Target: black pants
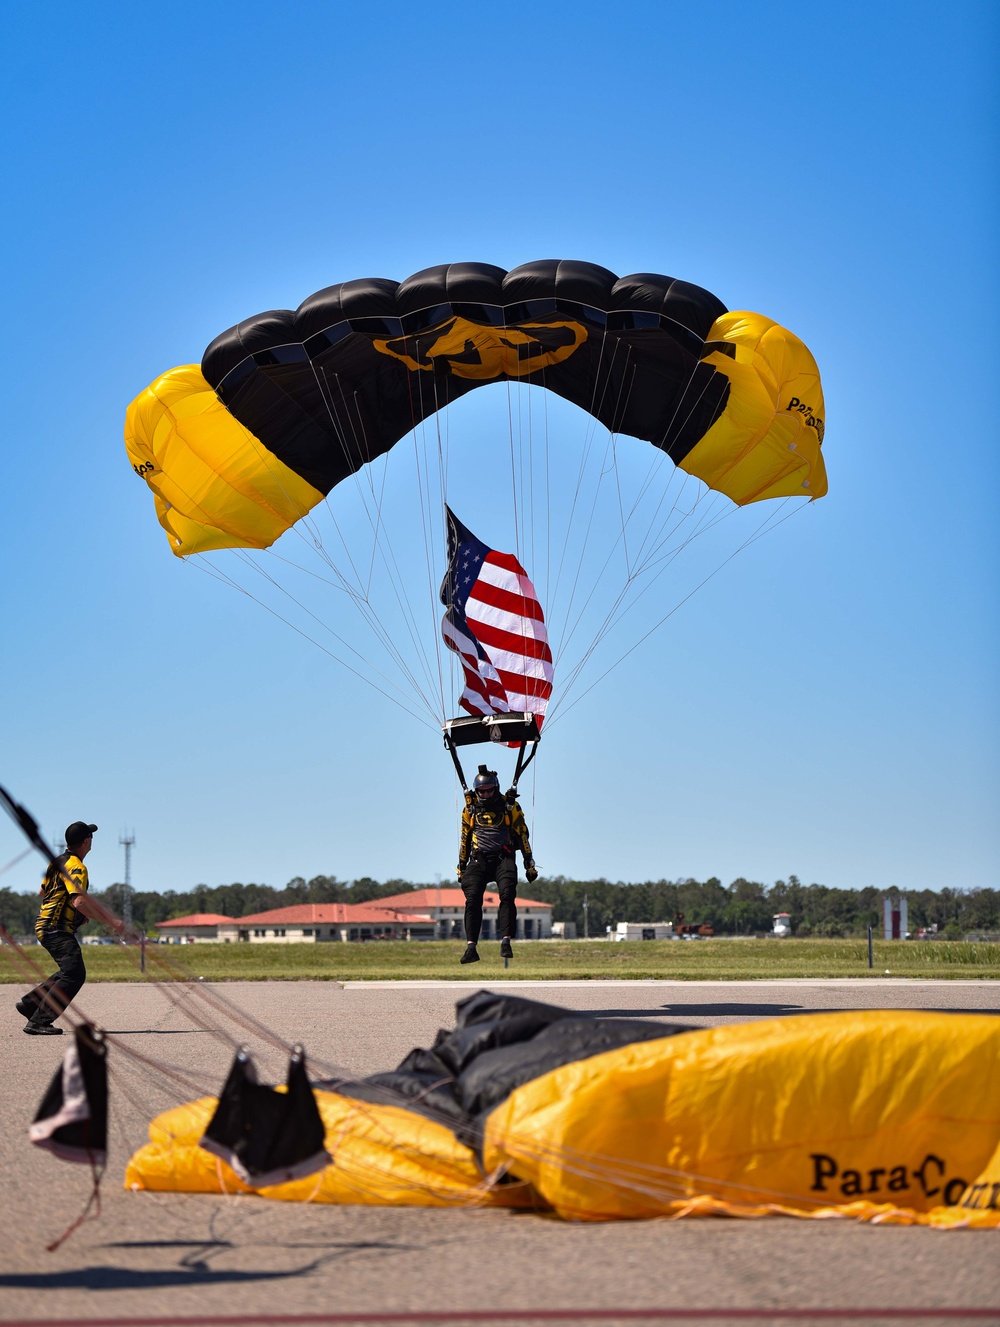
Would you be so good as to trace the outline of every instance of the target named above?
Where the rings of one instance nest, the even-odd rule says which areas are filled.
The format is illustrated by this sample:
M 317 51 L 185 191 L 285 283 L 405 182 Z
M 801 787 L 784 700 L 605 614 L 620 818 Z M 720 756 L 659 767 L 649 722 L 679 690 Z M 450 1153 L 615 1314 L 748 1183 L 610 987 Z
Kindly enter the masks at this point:
M 467 941 L 478 942 L 481 931 L 483 900 L 488 882 L 495 882 L 499 896 L 498 925 L 500 936 L 514 938 L 516 934 L 516 904 L 517 870 L 514 854 L 474 854 L 462 874 L 460 883 L 466 900 L 464 922 Z
M 58 964 L 58 970 L 23 998 L 26 1003 L 36 1007 L 29 1020 L 33 1026 L 50 1025 L 78 994 L 86 979 L 86 970 L 80 944 L 74 934 L 60 932 L 42 936 L 40 942 Z M 52 1002 L 44 1000 L 46 994 L 50 995 Z

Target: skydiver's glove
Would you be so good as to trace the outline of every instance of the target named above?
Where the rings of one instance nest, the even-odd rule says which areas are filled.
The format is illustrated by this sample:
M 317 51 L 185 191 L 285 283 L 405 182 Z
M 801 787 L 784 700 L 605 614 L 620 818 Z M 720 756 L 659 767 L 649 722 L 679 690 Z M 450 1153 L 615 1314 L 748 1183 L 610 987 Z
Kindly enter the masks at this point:
M 456 867 L 456 875 L 460 880 L 465 870 L 465 866 L 460 862 Z
M 525 868 L 525 873 L 528 883 L 533 883 L 538 877 L 538 872 L 535 865 L 533 857 L 527 857 L 524 862 Z
M 505 801 L 508 806 L 512 806 L 516 803 L 517 795 L 517 790 L 516 786 L 512 786 L 505 794 Z

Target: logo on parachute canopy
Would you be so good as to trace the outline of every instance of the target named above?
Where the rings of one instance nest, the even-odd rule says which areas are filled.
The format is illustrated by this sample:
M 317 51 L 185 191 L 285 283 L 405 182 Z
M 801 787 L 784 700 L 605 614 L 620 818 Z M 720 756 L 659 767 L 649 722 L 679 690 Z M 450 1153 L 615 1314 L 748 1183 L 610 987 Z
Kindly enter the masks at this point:
M 812 407 L 798 397 L 792 396 L 786 408 L 789 412 L 794 411 L 803 415 L 805 424 L 816 429 L 821 443 L 823 439 L 825 430 L 825 422 L 815 414 Z
M 524 377 L 569 358 L 587 338 L 587 329 L 581 324 L 571 320 L 541 323 L 526 322 L 504 328 L 482 325 L 457 316 L 425 333 L 390 339 L 374 339 L 373 344 L 379 352 L 399 360 L 412 370 L 445 370 L 460 378 L 485 381 L 502 377 Z

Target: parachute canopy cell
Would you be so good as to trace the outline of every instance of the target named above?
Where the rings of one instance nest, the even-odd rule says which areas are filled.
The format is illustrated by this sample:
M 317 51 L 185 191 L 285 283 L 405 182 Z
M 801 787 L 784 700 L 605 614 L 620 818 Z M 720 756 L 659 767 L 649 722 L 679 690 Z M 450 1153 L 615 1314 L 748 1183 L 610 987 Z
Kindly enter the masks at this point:
M 758 313 L 728 312 L 716 295 L 686 282 L 648 272 L 619 278 L 602 267 L 579 261 L 541 260 L 508 271 L 481 263 L 456 263 L 429 268 L 401 282 L 375 278 L 349 281 L 312 294 L 298 309 L 267 312 L 245 320 L 214 339 L 198 365 L 177 367 L 157 378 L 127 409 L 125 436 L 130 461 L 154 493 L 158 517 L 177 556 L 229 547 L 266 548 L 344 479 L 387 451 L 421 421 L 480 385 L 514 379 L 546 388 L 579 406 L 615 433 L 631 435 L 663 450 L 675 464 L 741 505 L 770 497 L 825 495 L 827 483 L 821 451 L 825 414 L 819 371 L 809 351 L 793 334 Z

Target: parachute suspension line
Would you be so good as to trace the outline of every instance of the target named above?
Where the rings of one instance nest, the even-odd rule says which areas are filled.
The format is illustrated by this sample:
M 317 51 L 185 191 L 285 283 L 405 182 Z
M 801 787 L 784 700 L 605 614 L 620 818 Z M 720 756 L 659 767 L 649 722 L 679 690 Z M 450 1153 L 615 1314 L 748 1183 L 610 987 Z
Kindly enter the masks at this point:
M 428 688 L 433 694 L 434 688 L 434 674 L 424 644 L 409 596 L 406 591 L 398 560 L 388 533 L 382 520 L 380 508 L 378 515 L 381 535 L 376 530 L 376 544 L 389 578 L 398 607 L 405 623 L 415 654 L 421 665 Z M 433 707 L 421 691 L 422 697 L 432 714 Z M 397 647 L 393 645 L 394 653 L 399 654 Z
M 450 419 L 445 422 L 446 434 L 442 439 L 439 385 L 436 376 L 432 375 L 428 385 L 432 393 L 429 403 L 424 396 L 424 377 L 417 378 L 419 413 L 414 401 L 412 375 L 407 375 L 407 387 L 413 436 L 415 481 L 420 503 L 421 531 L 423 536 L 427 585 L 427 603 L 430 620 L 430 636 L 434 644 L 439 703 L 438 720 L 442 724 L 446 716 L 445 688 L 446 671 L 450 689 L 453 680 L 450 653 L 447 667 L 442 653 L 438 601 L 434 580 L 435 555 L 439 544 L 445 541 L 444 511 L 448 500 L 448 460 Z M 431 501 L 431 470 L 427 442 L 427 415 L 433 415 L 435 427 L 435 447 L 437 459 L 437 504 Z M 424 462 L 421 467 L 417 436 L 419 423 Z M 437 525 L 438 512 L 441 520 L 440 532 Z
M 11 869 L 20 862 L 33 851 L 33 846 L 30 846 L 0 869 L 0 875 Z
M 545 382 L 545 373 L 543 367 L 542 384 L 542 397 L 544 426 L 545 500 L 545 564 L 546 568 L 545 585 L 546 602 L 545 613 L 547 619 L 549 615 L 549 602 L 551 590 L 551 498 L 550 471 L 550 446 L 548 412 L 548 393 Z
M 354 409 L 363 430 L 359 438 L 339 374 L 334 374 L 335 384 L 346 415 L 350 421 L 355 444 L 355 456 L 365 458 L 360 467 L 351 469 L 355 488 L 372 530 L 372 551 L 366 589 L 326 494 L 325 503 L 358 584 L 358 606 L 366 623 L 432 714 L 433 709 L 389 633 L 382 625 L 370 601 L 370 590 L 376 554 L 380 556 L 417 658 L 424 672 L 426 683 L 433 689 L 432 673 L 413 615 L 409 599 L 403 588 L 397 559 L 386 531 L 382 516 L 388 463 L 386 457 L 380 489 L 377 493 L 371 475 L 372 453 L 360 408 Z M 332 427 L 348 466 L 353 468 L 354 460 L 349 450 L 333 406 L 334 390 L 324 367 L 321 379 L 313 363 L 313 373 Z M 340 573 L 319 540 L 318 550 L 336 574 Z M 360 477 L 364 473 L 372 502 L 370 506 Z
M 660 537 L 661 532 L 669 528 L 687 487 L 688 483 L 692 478 L 687 472 L 670 462 L 665 452 L 657 448 L 657 455 L 653 459 L 641 492 L 636 501 L 635 509 L 641 499 L 652 485 L 655 466 L 659 472 L 668 461 L 673 468 L 661 492 L 655 508 L 650 518 L 646 532 L 636 551 L 636 565 L 640 571 L 643 564 L 643 553 L 657 523 L 661 509 L 667 501 L 678 475 L 682 476 L 667 512 L 660 523 L 656 538 Z M 678 526 L 690 515 L 690 511 L 682 513 L 678 522 Z M 691 511 L 700 500 L 702 494 L 698 492 Z
M 507 400 L 509 446 L 511 470 L 511 480 L 515 553 L 516 558 L 521 562 L 521 545 L 519 529 L 519 508 L 517 494 L 517 481 L 514 450 L 513 412 L 511 394 L 511 382 L 508 376 L 505 383 Z M 506 321 L 504 325 L 506 331 Z
M 563 628 L 559 636 L 559 660 L 563 657 L 575 630 L 569 630 L 570 619 L 583 570 L 584 559 L 591 539 L 597 507 L 604 478 L 608 471 L 607 460 L 615 434 L 609 430 L 603 458 L 593 495 L 579 559 L 563 621 Z M 625 365 L 613 409 L 612 419 L 618 418 L 622 409 L 622 395 L 628 382 L 628 394 L 625 398 L 626 408 L 634 378 L 634 372 L 630 375 L 632 352 L 629 346 Z M 600 400 L 596 405 L 597 410 L 603 408 L 612 373 L 609 365 L 608 378 Z M 588 602 L 596 588 L 596 582 L 588 596 Z M 617 352 L 617 343 L 612 358 Z M 623 537 L 623 530 L 618 538 Z
M 359 439 L 339 375 L 334 374 L 336 385 L 352 427 L 357 455 L 366 458 L 362 466 L 352 471 L 355 487 L 372 530 L 372 553 L 369 575 L 369 591 L 376 552 L 380 555 L 417 658 L 422 666 L 427 683 L 432 686 L 431 673 L 408 598 L 403 588 L 397 559 L 385 529 L 382 514 L 386 478 L 387 458 L 383 471 L 383 479 L 380 493 L 376 495 L 370 468 L 372 456 L 362 413 L 358 407 L 355 412 L 362 426 L 362 435 Z M 364 615 L 371 629 L 405 676 L 412 680 L 412 673 L 388 633 L 380 624 L 367 592 L 363 597 L 368 611 Z M 320 388 L 323 400 L 348 465 L 352 466 L 352 459 L 332 407 L 333 393 L 327 380 Z M 375 508 L 374 515 L 370 509 L 358 474 L 364 472 Z M 341 541 L 347 551 L 360 587 L 362 579 L 354 566 L 346 541 L 340 534 Z M 426 705 L 428 700 L 414 681 L 414 689 Z M 327 508 L 332 512 L 327 496 Z
M 215 567 L 205 558 L 205 562 L 212 568 L 212 572 L 205 572 L 221 583 L 227 585 L 245 595 L 253 601 L 290 627 L 304 638 L 314 644 L 330 657 L 391 700 L 420 721 L 427 722 L 421 717 L 382 690 L 379 686 L 336 655 L 257 597 L 243 585 L 219 568 Z M 327 630 L 342 644 L 353 653 L 357 655 L 390 686 L 395 687 L 373 664 L 341 638 L 312 613 L 296 600 L 293 595 L 282 587 L 260 567 L 248 557 L 247 550 L 232 549 L 233 555 L 244 554 L 244 562 L 253 568 L 294 603 L 304 612 Z M 351 593 L 347 582 L 333 562 L 323 545 L 322 539 L 317 529 L 313 542 L 313 547 L 331 568 L 343 581 L 345 590 Z M 191 503 L 194 508 L 200 511 L 204 510 L 199 502 L 193 496 L 185 492 L 185 496 Z M 433 710 L 428 704 L 427 700 L 418 687 L 416 689 L 418 697 L 433 714 Z M 205 567 L 189 558 L 181 559 L 186 563 L 190 562 L 200 570 L 205 571 Z M 309 547 L 309 542 L 295 524 L 292 528 L 296 530 L 298 536 Z M 352 592 L 352 601 L 360 607 L 361 601 Z M 390 642 L 388 647 L 391 655 L 392 647 Z M 352 563 L 352 567 L 357 578 L 357 572 Z M 402 670 L 406 676 L 405 665 Z
M 527 560 L 529 569 L 533 571 L 534 529 L 534 500 L 533 496 L 531 388 L 520 379 L 516 381 L 514 395 L 517 408 L 517 456 L 515 465 L 513 440 L 514 436 L 510 378 L 507 382 L 508 410 L 510 423 L 511 443 L 512 488 L 521 494 L 520 512 L 515 502 L 514 518 L 516 555 L 519 561 Z M 528 616 L 528 596 L 521 593 L 521 615 Z M 527 466 L 525 460 L 525 418 L 527 422 Z
M 323 550 L 323 559 L 331 568 L 338 581 L 334 582 L 316 572 L 269 549 L 267 553 L 271 557 L 335 589 L 340 589 L 347 593 L 352 603 L 374 637 L 410 683 L 414 691 L 427 703 L 408 666 L 364 594 L 346 584 L 342 573 Z M 290 598 L 293 602 L 367 665 L 374 668 L 374 664 L 367 657 L 332 630 L 326 622 L 301 603 L 280 583 L 269 577 L 276 589 Z M 267 577 L 262 568 L 256 566 L 256 570 Z
M 522 386 L 521 390 L 524 392 L 527 410 L 527 432 L 528 454 L 527 458 L 528 498 L 526 552 L 529 567 L 534 573 L 535 559 L 535 516 L 534 483 L 534 451 L 533 412 L 532 407 L 534 394 L 530 386 Z
M 673 471 L 652 515 L 636 556 L 635 562 L 630 564 L 627 546 L 627 529 L 652 483 L 655 474 L 660 471 L 667 455 L 666 447 L 675 423 L 694 380 L 700 361 L 696 360 L 681 391 L 659 448 L 660 456 L 652 460 L 644 480 L 627 515 L 621 502 L 620 474 L 617 463 L 617 445 L 612 435 L 613 461 L 619 495 L 619 512 L 621 523 L 621 533 L 626 559 L 626 581 L 590 646 L 576 666 L 572 675 L 570 685 L 612 625 L 616 624 L 632 605 L 622 606 L 635 579 L 644 571 L 649 559 L 641 561 L 641 553 L 653 532 L 660 510 L 673 482 L 677 467 Z M 689 512 L 683 513 L 675 528 L 668 529 L 681 496 L 679 492 L 654 538 L 657 542 L 654 552 L 671 538 L 696 509 L 701 499 L 701 494 Z M 560 642 L 561 654 L 582 620 L 585 612 L 610 564 L 614 549 L 612 549 L 583 606 L 572 628 Z M 704 394 L 710 380 L 706 378 L 706 382 L 681 422 L 681 429 L 685 425 Z M 615 423 L 625 415 L 618 413 L 622 405 L 620 391 L 613 418 Z M 683 493 L 687 475 L 680 488 Z M 559 690 L 565 696 L 565 684 Z
M 627 579 L 631 581 L 631 571 L 628 548 L 627 525 L 622 498 L 621 477 L 618 465 L 617 446 L 617 434 L 612 434 L 612 454 L 619 514 L 622 536 L 622 548 Z
M 432 635 L 435 645 L 440 690 L 441 714 L 442 723 L 447 716 L 445 696 L 445 666 L 443 654 L 447 652 L 448 660 L 449 695 L 451 691 L 451 680 L 458 661 L 451 651 L 443 651 L 443 639 L 440 622 L 441 605 L 433 584 L 430 589 L 431 601 Z M 442 538 L 437 547 L 444 547 L 447 543 L 444 514 L 447 503 L 450 459 L 450 413 L 445 416 L 445 437 L 442 445 L 441 411 L 435 411 L 439 464 L 439 504 L 438 509 L 442 522 Z
M 441 722 L 447 717 L 445 707 L 444 669 L 441 650 L 442 639 L 439 627 L 433 565 L 436 536 L 434 513 L 430 499 L 431 470 L 427 462 L 426 429 L 425 423 L 421 429 L 424 437 L 425 472 L 428 486 L 426 510 L 421 495 L 421 511 L 424 534 L 424 544 L 427 591 L 430 621 L 430 635 L 434 645 L 440 707 L 439 714 Z M 441 404 L 439 400 L 438 383 L 435 377 L 432 384 L 434 396 L 434 437 L 437 461 L 437 498 L 436 511 L 443 514 L 447 499 L 447 485 L 440 424 Z
M 697 536 L 714 528 L 730 517 L 739 509 L 735 503 L 718 512 L 725 500 L 718 493 L 714 493 L 699 515 L 694 529 L 686 533 L 682 543 L 674 549 L 666 548 L 671 538 L 681 530 L 686 522 L 692 519 L 704 503 L 706 494 L 701 494 L 688 512 L 682 515 L 673 530 L 666 532 L 655 547 L 649 552 L 640 569 L 641 574 L 666 559 L 670 562 Z
M 261 567 L 246 555 L 240 560 L 253 569 L 275 589 L 286 597 L 359 660 L 379 676 L 393 690 L 400 691 L 399 687 L 393 682 L 364 654 L 340 636 L 327 624 L 292 595 L 290 591 L 276 581 Z M 254 596 L 247 588 L 218 568 L 213 567 L 212 572 L 217 578 L 241 592 L 290 626 L 306 639 L 311 641 L 336 661 L 353 672 L 363 680 L 367 681 L 383 694 L 380 687 L 339 657 L 328 650 L 263 601 Z M 205 557 L 204 562 L 212 566 Z M 204 565 L 199 568 L 205 570 Z
M 399 708 L 428 727 L 437 728 L 435 724 L 430 724 L 425 717 L 415 711 L 330 650 L 291 621 L 283 616 L 226 573 L 209 563 L 206 556 L 202 554 L 203 563 L 190 558 L 184 559 L 185 564 L 193 567 L 244 595 L 319 649 L 325 654 L 389 700 Z M 398 690 L 394 683 L 380 674 L 388 687 Z
M 320 541 L 315 550 L 339 579 L 357 611 L 373 635 L 424 703 L 428 703 L 405 660 L 394 643 L 390 634 L 382 625 L 367 596 L 360 587 L 356 590 L 349 586 L 344 576 Z M 274 588 L 287 596 L 302 610 L 368 665 L 378 672 L 370 660 L 333 631 L 324 621 L 298 601 L 287 589 L 272 578 L 251 559 L 252 565 L 273 584 Z M 269 554 L 288 565 L 298 566 L 269 549 Z M 299 567 L 305 574 L 314 576 L 328 584 L 333 584 L 305 568 Z
M 569 678 L 563 689 L 563 697 L 571 689 L 584 668 L 608 633 L 618 625 L 671 563 L 694 539 L 699 533 L 721 522 L 737 508 L 733 508 L 707 525 L 702 520 L 698 528 L 688 533 L 677 548 L 667 557 L 659 571 L 628 601 L 628 593 L 638 576 L 633 576 L 616 597 L 588 648 L 574 666 Z
M 365 598 L 370 599 L 372 584 L 374 573 L 376 548 L 382 523 L 388 465 L 388 456 L 386 452 L 381 458 L 381 477 L 376 504 L 377 519 L 368 571 L 368 577 Z M 374 467 L 376 461 L 372 460 L 369 464 L 370 469 Z
M 427 589 L 427 601 L 431 624 L 431 638 L 433 642 L 439 704 L 438 721 L 443 722 L 445 715 L 444 686 L 444 669 L 441 654 L 433 580 L 433 560 L 434 520 L 430 495 L 430 472 L 427 449 L 427 411 L 423 397 L 423 378 L 418 378 L 420 418 L 414 403 L 411 375 L 407 375 L 407 389 L 410 408 L 415 478 L 420 505 L 421 530 L 423 539 Z M 446 486 L 443 464 L 439 414 L 438 383 L 432 375 L 433 406 L 436 428 L 436 445 L 438 460 L 438 487 L 442 513 L 446 500 Z M 421 468 L 417 434 L 418 423 L 424 463 Z M 424 490 L 425 475 L 427 486 L 426 494 Z
M 297 607 L 360 659 L 364 663 L 391 685 L 373 662 L 343 639 L 326 623 L 303 604 L 254 560 L 247 550 L 233 550 L 237 557 L 257 572 L 276 590 L 294 603 Z M 394 662 L 413 690 L 433 714 L 433 709 L 428 699 L 423 693 L 417 680 L 388 633 L 373 614 L 370 619 L 365 610 L 367 606 L 358 601 L 353 601 L 365 620 L 372 628 L 389 657 Z
M 774 519 L 790 499 L 785 499 L 777 511 L 769 513 L 753 533 L 749 536 L 681 599 L 656 623 L 637 640 L 573 701 L 560 709 L 559 701 L 547 713 L 547 723 L 550 727 L 553 720 L 569 712 L 606 677 L 653 634 L 689 600 L 740 553 L 800 510 L 801 506 L 794 509 L 779 520 Z M 657 577 L 653 577 L 642 593 L 651 586 Z M 656 575 L 662 574 L 665 567 Z
M 642 589 L 627 602 L 631 587 L 653 562 L 652 555 L 637 569 L 622 588 L 609 609 L 588 650 L 575 666 L 570 682 L 570 686 L 608 632 L 614 628 L 635 605 L 673 560 L 700 534 L 720 523 L 738 509 L 732 504 L 720 515 L 708 519 L 721 498 L 714 493 L 707 509 L 699 519 L 697 526 L 686 533 L 678 546 L 660 559 L 664 564 Z M 682 515 L 675 528 L 662 542 L 679 532 L 685 522 L 691 518 L 704 498 L 704 494 L 699 494 L 691 509 Z
M 587 410 L 583 444 L 575 486 L 566 525 L 562 548 L 557 569 L 555 584 L 551 592 L 551 600 L 547 608 L 554 622 L 557 600 L 577 507 L 581 494 L 588 461 L 598 425 L 594 413 L 594 409 L 597 396 L 597 381 L 596 376 Z M 604 353 L 607 340 L 607 332 L 605 327 L 603 334 L 597 363 L 603 363 Z M 608 369 L 609 377 L 618 348 L 616 341 L 612 354 L 612 362 Z M 554 632 L 555 637 L 559 640 L 559 632 Z

